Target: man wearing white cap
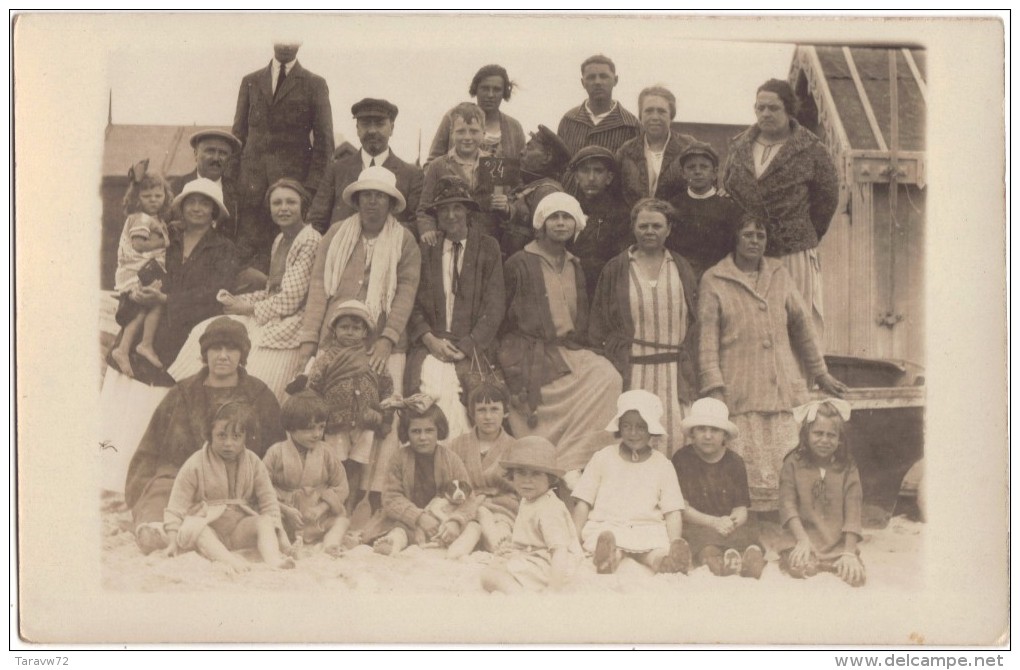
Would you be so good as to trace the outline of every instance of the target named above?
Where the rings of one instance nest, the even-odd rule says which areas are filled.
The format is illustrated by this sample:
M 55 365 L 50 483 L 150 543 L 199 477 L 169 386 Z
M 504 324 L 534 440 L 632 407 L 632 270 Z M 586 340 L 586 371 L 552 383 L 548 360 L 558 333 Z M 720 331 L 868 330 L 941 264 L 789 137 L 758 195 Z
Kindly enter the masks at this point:
M 367 306 L 377 326 L 370 337 L 371 347 L 369 363 L 379 374 L 387 368 L 394 380 L 403 380 L 407 346 L 407 325 L 418 289 L 421 257 L 413 235 L 397 221 L 394 215 L 404 210 L 407 204 L 403 194 L 396 188 L 396 176 L 383 166 L 373 166 L 362 171 L 357 181 L 345 188 L 341 198 L 358 212 L 333 225 L 323 237 L 316 254 L 304 317 L 299 335 L 301 346 L 301 369 L 320 347 L 325 345 L 330 329 L 325 317 L 334 306 L 348 300 L 359 300 Z M 381 491 L 388 458 L 398 448 L 395 429 L 383 441 L 372 474 L 367 474 L 370 492 Z
M 196 163 L 195 170 L 172 180 L 171 186 L 174 194 L 180 194 L 186 184 L 200 178 L 208 179 L 220 188 L 223 203 L 230 214 L 221 220 L 218 226 L 219 232 L 232 240 L 237 239 L 236 218 L 238 198 L 236 181 L 225 174 L 232 159 L 240 153 L 241 143 L 235 136 L 224 130 L 211 128 L 197 131 L 191 135 L 189 142 L 194 151 Z

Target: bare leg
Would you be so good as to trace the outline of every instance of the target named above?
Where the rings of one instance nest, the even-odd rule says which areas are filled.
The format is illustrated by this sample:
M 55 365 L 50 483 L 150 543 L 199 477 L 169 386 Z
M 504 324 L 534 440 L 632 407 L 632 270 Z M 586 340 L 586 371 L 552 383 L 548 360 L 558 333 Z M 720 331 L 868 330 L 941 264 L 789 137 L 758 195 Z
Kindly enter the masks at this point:
M 481 526 L 483 545 L 490 553 L 500 553 L 508 548 L 511 542 L 512 529 L 506 523 L 497 519 L 491 510 L 480 506 L 476 519 Z
M 522 591 L 522 587 L 509 573 L 504 570 L 493 568 L 486 568 L 481 575 L 481 583 L 486 592 L 499 592 L 507 594 L 517 593 Z
M 120 369 L 122 373 L 130 377 L 134 377 L 134 372 L 130 363 L 130 351 L 133 344 L 138 335 L 139 329 L 142 327 L 146 314 L 140 311 L 124 328 L 119 345 L 111 351 L 111 357 Z
M 259 515 L 257 523 L 257 544 L 259 552 L 266 564 L 277 569 L 290 569 L 295 567 L 295 563 L 292 558 L 286 557 L 281 553 L 274 519 L 267 515 Z
M 482 533 L 482 529 L 478 522 L 470 521 L 465 527 L 460 536 L 453 541 L 447 549 L 446 558 L 456 560 L 471 553 L 479 543 Z
M 218 538 L 213 530 L 207 527 L 202 530 L 196 541 L 196 549 L 201 555 L 214 562 L 224 564 L 231 573 L 241 573 L 250 570 L 250 564 L 241 557 L 228 550 Z
M 323 538 L 324 551 L 329 555 L 335 557 L 339 557 L 343 551 L 342 541 L 350 524 L 348 517 L 336 517 L 333 521 L 332 525 Z
M 153 347 L 153 342 L 162 314 L 163 307 L 160 304 L 151 308 L 144 314 L 143 324 L 142 337 L 140 342 L 136 348 L 136 352 L 147 360 L 158 369 L 162 369 L 163 365 L 156 353 Z
M 398 553 L 407 547 L 409 540 L 407 534 L 403 528 L 394 528 L 372 545 L 375 552 L 384 555 L 392 556 Z
M 651 569 L 654 572 L 658 572 L 662 561 L 668 555 L 668 550 L 661 548 L 657 548 L 641 554 L 630 554 L 630 556 L 640 563 Z

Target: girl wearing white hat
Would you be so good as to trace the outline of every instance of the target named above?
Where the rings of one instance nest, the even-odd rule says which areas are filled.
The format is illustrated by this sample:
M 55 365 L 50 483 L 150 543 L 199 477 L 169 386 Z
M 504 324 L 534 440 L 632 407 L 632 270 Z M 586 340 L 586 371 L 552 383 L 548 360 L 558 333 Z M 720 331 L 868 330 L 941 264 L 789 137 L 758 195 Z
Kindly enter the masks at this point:
M 765 565 L 763 552 L 758 543 L 758 526 L 749 520 L 750 495 L 746 468 L 743 459 L 727 447 L 727 443 L 739 434 L 737 426 L 729 420 L 729 412 L 724 402 L 713 398 L 703 398 L 693 403 L 690 413 L 681 424 L 685 435 L 690 437 L 691 443 L 676 453 L 672 460 L 687 506 L 683 513 L 684 521 L 683 535 L 690 545 L 695 566 L 705 564 L 717 576 L 739 575 L 758 579 Z
M 685 504 L 675 472 L 664 455 L 652 446 L 652 436 L 666 435 L 661 422 L 663 411 L 661 400 L 649 391 L 634 390 L 623 393 L 617 400 L 617 412 L 605 430 L 614 433 L 621 441 L 596 453 L 588 464 L 572 494 L 576 501 L 574 519 L 584 550 L 593 552 L 596 571 L 601 574 L 613 573 L 626 554 L 656 572 L 688 572 L 691 552 L 682 536 L 682 514 Z

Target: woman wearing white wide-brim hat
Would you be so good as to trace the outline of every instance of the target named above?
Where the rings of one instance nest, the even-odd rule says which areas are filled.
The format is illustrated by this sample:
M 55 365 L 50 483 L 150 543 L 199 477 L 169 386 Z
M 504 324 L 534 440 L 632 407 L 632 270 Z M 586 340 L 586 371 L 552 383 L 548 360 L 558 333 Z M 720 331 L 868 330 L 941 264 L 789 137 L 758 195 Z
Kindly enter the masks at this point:
M 298 336 L 301 346 L 300 364 L 302 368 L 329 336 L 329 326 L 325 318 L 335 305 L 348 300 L 359 300 L 367 306 L 377 325 L 370 337 L 369 363 L 379 374 L 386 368 L 394 380 L 403 380 L 407 345 L 407 325 L 418 289 L 421 259 L 415 238 L 393 217 L 406 207 L 406 200 L 397 188 L 395 175 L 382 166 L 373 166 L 362 171 L 357 181 L 345 188 L 341 198 L 359 211 L 355 214 L 334 224 L 323 237 L 316 253 L 304 316 Z M 361 478 L 362 487 L 370 491 L 373 509 L 378 508 L 388 460 L 398 447 L 394 429 L 377 447 L 376 457 Z

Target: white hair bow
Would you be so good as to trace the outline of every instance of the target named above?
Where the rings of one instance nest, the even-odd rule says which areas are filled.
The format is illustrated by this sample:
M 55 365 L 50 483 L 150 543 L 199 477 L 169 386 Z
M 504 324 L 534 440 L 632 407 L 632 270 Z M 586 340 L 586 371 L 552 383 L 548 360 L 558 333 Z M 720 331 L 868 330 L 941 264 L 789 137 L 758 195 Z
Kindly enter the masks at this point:
M 812 401 L 798 407 L 793 408 L 792 412 L 795 419 L 800 424 L 813 422 L 816 418 L 818 409 L 822 404 L 829 404 L 835 409 L 844 421 L 849 421 L 851 414 L 851 406 L 847 401 L 837 398 L 824 398 L 826 399 Z

